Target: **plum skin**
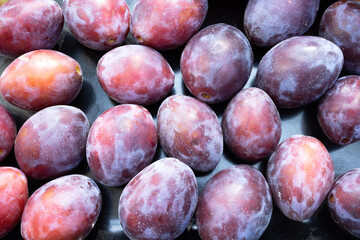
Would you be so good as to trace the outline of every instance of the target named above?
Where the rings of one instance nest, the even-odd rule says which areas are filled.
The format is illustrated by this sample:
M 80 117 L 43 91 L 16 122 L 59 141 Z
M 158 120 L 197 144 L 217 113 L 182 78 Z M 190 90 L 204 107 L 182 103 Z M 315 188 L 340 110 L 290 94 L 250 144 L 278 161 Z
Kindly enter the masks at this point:
M 20 170 L 16 168 L 12 167 L 0 167 L 0 239 L 6 235 L 17 225 L 20 220 L 26 203 L 28 199 L 28 183 L 25 174 Z
M 88 163 L 91 170 L 97 179 L 103 184 L 107 186 L 118 186 L 126 183 L 145 167 L 150 164 L 155 154 L 157 146 L 157 136 L 156 127 L 151 115 L 147 109 L 137 105 L 127 104 L 123 104 L 112 108 L 101 114 L 94 122 L 90 130 L 86 146 L 86 154 Z
M 12 0 L 1 6 L 0 11 L 0 54 L 9 57 L 14 58 L 31 51 L 39 49 L 52 49 L 56 44 L 60 37 L 64 23 L 63 13 L 58 3 L 52 0 Z
M 219 239 L 259 239 L 267 227 L 271 218 L 273 207 L 270 189 L 264 177 L 258 170 L 251 166 L 245 165 L 237 165 L 217 172 L 206 184 L 200 195 L 196 212 L 196 220 L 200 236 L 202 240 Z
M 120 197 L 119 202 L 118 214 L 120 219 L 120 222 L 126 235 L 131 239 L 145 240 L 156 239 L 171 240 L 179 236 L 186 228 L 190 222 L 195 210 L 198 198 L 197 185 L 196 178 L 193 172 L 187 165 L 176 159 L 172 158 L 164 158 L 154 162 L 145 168 L 132 179 L 125 187 Z
M 191 93 L 197 98 L 208 103 L 218 103 L 229 99 L 235 95 L 238 91 L 242 89 L 248 80 L 250 75 L 253 63 L 253 54 L 251 46 L 249 42 L 241 31 L 234 27 L 227 24 L 220 23 L 211 25 L 203 29 L 191 38 L 184 48 L 181 56 L 180 65 L 184 83 Z
M 331 216 L 337 225 L 344 230 L 356 238 L 360 238 L 360 206 L 359 202 L 360 192 L 360 169 L 356 168 L 348 171 L 340 175 L 335 181 L 329 194 L 327 198 L 327 203 Z
M 4 106 L 0 104 L 0 162 L 4 160 L 10 153 L 12 150 L 14 144 L 17 131 L 17 129 L 15 121 L 13 117 L 10 113 Z
M 319 124 L 326 135 L 334 144 L 345 145 L 358 141 L 360 137 L 360 76 L 354 75 L 348 75 L 338 79 L 322 98 L 319 104 L 317 116 Z
M 281 136 L 281 121 L 279 113 L 275 105 L 269 96 L 265 92 L 260 89 L 252 87 L 247 89 L 241 90 L 229 103 L 225 110 L 222 120 L 222 128 L 225 142 L 231 151 L 239 157 L 250 162 L 256 162 L 261 160 L 268 156 L 274 151 L 278 144 Z
M 324 145 L 317 139 L 313 137 L 301 135 L 293 135 L 282 142 L 271 156 L 268 163 L 267 172 L 267 177 L 274 201 L 284 215 L 290 219 L 297 221 L 302 221 L 311 217 L 325 199 L 334 181 L 334 166 L 330 155 Z

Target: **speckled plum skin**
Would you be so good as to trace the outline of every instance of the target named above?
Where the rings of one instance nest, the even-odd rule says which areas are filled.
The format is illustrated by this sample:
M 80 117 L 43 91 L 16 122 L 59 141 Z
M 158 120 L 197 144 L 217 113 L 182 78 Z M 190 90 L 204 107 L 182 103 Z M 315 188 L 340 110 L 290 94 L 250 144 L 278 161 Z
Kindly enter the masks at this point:
M 292 108 L 304 106 L 317 100 L 332 86 L 337 79 L 342 69 L 344 60 L 343 55 L 339 47 L 326 39 L 314 36 L 300 36 L 291 38 L 281 42 L 269 50 L 260 61 L 254 85 L 267 93 L 278 107 L 287 108 Z
M 167 50 L 176 48 L 186 43 L 200 28 L 204 20 L 208 10 L 208 0 L 138 0 L 132 13 L 130 25 L 130 31 L 140 44 L 143 44 L 159 50 Z
M 250 0 L 247 5 L 244 16 L 244 29 L 246 35 L 253 44 L 263 47 L 270 47 L 288 38 L 304 34 L 311 26 L 314 22 L 319 6 L 320 0 Z
M 360 32 L 359 28 L 360 22 L 360 2 L 355 0 L 350 0 L 348 1 L 339 1 L 333 4 L 325 10 L 320 23 L 319 36 L 323 37 L 333 42 L 340 47 L 343 52 L 344 56 L 344 68 L 351 73 L 360 74 Z
M 350 144 L 360 139 L 360 76 L 353 75 L 349 75 L 339 78 L 336 82 L 322 98 L 318 107 L 318 114 L 317 114 L 319 123 L 326 136 L 333 142 L 337 144 L 344 145 Z
M 8 57 L 15 58 L 27 52 L 39 49 L 50 49 L 54 47 L 59 39 L 63 28 L 64 20 L 62 11 L 59 5 L 54 0 L 12 0 L 0 6 L 0 54 Z
M 115 101 L 121 103 L 128 103 L 144 105 L 150 105 L 164 98 L 174 86 L 175 76 L 171 67 L 165 58 L 159 53 L 157 51 L 145 46 L 137 45 L 125 45 L 112 50 L 105 54 L 99 61 L 97 67 L 97 74 L 100 84 L 106 93 Z
M 330 192 L 328 196 L 327 201 L 328 208 L 333 219 L 338 226 L 355 237 L 360 239 L 360 204 L 359 200 L 360 196 L 360 168 L 357 168 L 346 172 L 339 176 L 334 183 Z
M 90 169 L 98 180 L 103 184 L 109 186 L 118 186 L 126 183 L 145 167 L 150 164 L 156 151 L 157 143 L 157 133 L 154 121 L 150 113 L 144 108 L 138 105 L 124 104 L 112 108 L 100 115 L 93 124 L 90 130 L 86 147 L 87 159 Z
M 124 41 L 129 31 L 130 17 L 130 11 L 125 0 L 104 0 L 100 1 L 88 0 L 63 0 L 63 9 L 65 20 L 73 36 L 82 44 L 92 49 L 106 51 L 121 45 Z
M 33 193 L 26 204 L 21 221 L 21 235 L 26 240 L 42 240 L 65 239 L 83 239 L 89 234 L 98 218 L 102 205 L 102 198 L 101 193 L 97 185 L 91 178 L 81 175 L 68 175 L 53 180 L 42 186 Z
M 174 158 L 164 158 L 156 161 L 144 169 L 138 174 L 127 184 L 120 197 L 118 212 L 121 224 L 125 233 L 130 239 L 145 240 L 171 240 L 177 238 L 186 228 L 189 224 L 194 213 L 198 199 L 197 184 L 195 176 L 192 170 L 185 164 Z
M 14 143 L 17 131 L 16 123 L 15 123 L 14 119 L 10 113 L 4 106 L 0 104 L 0 162 L 4 160 L 10 153 L 12 150 Z
M 29 118 L 20 129 L 15 141 L 14 151 L 17 162 L 21 170 L 27 175 L 35 179 L 48 179 L 57 177 L 67 173 L 77 167 L 81 161 L 85 156 L 86 141 L 90 126 L 87 117 L 80 109 L 70 106 L 64 106 L 60 105 L 58 106 L 49 107 L 38 112 Z
M 0 167 L 0 239 L 6 235 L 17 225 L 20 220 L 26 203 L 28 199 L 28 185 L 26 177 L 24 173 L 20 170 L 16 168 L 12 167 Z
M 32 111 L 38 111 L 46 107 L 55 105 L 68 104 L 72 102 L 81 90 L 83 80 L 81 68 L 78 62 L 66 55 L 60 52 L 51 50 L 36 50 L 25 54 L 17 58 L 5 69 L 0 77 L 0 92 L 4 99 L 10 103 L 20 108 Z
M 163 149 L 168 156 L 176 158 L 190 166 L 194 170 L 202 172 L 206 172 L 215 168 L 220 161 L 223 151 L 223 137 L 220 123 L 214 111 L 206 104 L 192 97 L 181 95 L 174 95 L 165 99 L 160 106 L 157 115 L 157 128 L 159 141 Z
M 222 120 L 222 128 L 225 142 L 231 151 L 240 158 L 250 162 L 256 162 L 261 160 L 268 156 L 274 151 L 278 144 L 281 136 L 281 121 L 279 113 L 275 105 L 269 96 L 265 92 L 260 89 L 252 87 L 240 91 L 229 103 L 224 113 Z
M 231 98 L 240 90 L 244 87 L 249 78 L 253 64 L 253 54 L 251 46 L 249 42 L 243 33 L 235 27 L 222 23 L 208 26 L 196 34 L 187 44 L 182 53 L 180 65 L 184 83 L 191 93 L 197 98 L 208 103 L 217 103 L 222 102 Z
M 307 219 L 312 216 L 322 203 L 330 190 L 334 180 L 334 168 L 332 160 L 326 148 L 320 141 L 313 137 L 301 135 L 293 135 L 282 142 L 277 148 L 270 158 L 268 164 L 267 173 L 267 177 L 272 194 L 274 202 L 285 216 L 296 221 L 302 221 Z
M 269 224 L 271 217 L 273 208 L 271 194 L 268 184 L 260 171 L 251 166 L 245 165 L 237 165 L 217 172 L 206 184 L 200 195 L 196 212 L 196 220 L 199 234 L 202 240 L 244 239 L 249 240 L 258 240 Z

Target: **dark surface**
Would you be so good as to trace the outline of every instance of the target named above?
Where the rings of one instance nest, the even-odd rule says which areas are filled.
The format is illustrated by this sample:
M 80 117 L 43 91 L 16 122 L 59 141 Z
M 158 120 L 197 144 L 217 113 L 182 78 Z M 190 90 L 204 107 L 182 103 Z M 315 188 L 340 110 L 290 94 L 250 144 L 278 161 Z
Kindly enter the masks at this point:
M 98 61 L 105 53 L 88 49 L 76 41 L 65 26 L 61 39 L 55 49 L 69 55 L 80 63 L 84 74 L 84 82 L 81 92 L 71 105 L 78 107 L 85 112 L 91 124 L 101 113 L 118 104 L 109 98 L 100 86 L 96 74 L 96 66 Z M 316 112 L 317 102 L 302 108 L 292 109 L 279 109 L 283 127 L 281 141 L 294 134 L 301 134 L 313 136 L 323 142 L 329 151 L 334 163 L 336 176 L 346 171 L 360 166 L 360 142 L 343 147 L 332 144 L 322 132 L 317 121 Z M 283 240 L 287 239 L 302 240 L 325 240 L 353 239 L 351 236 L 341 231 L 331 218 L 325 205 L 310 219 L 303 222 L 297 222 L 287 219 L 275 206 L 270 224 L 260 239 Z M 87 239 L 101 239 L 105 240 L 118 239 L 127 239 L 121 228 L 117 214 L 118 201 L 123 187 L 106 187 L 97 182 L 102 192 L 103 198 L 103 207 L 97 223 Z M 211 24 L 223 22 L 237 27 L 243 32 L 242 21 L 247 0 L 218 1 L 209 1 L 209 11 L 202 28 Z M 182 81 L 179 65 L 182 48 L 169 51 L 161 52 L 169 62 L 176 74 L 175 86 L 170 94 L 181 94 L 190 95 Z M 196 173 L 200 192 L 208 179 L 218 171 L 236 164 L 246 163 L 236 157 L 225 147 L 223 157 L 219 165 L 211 172 L 204 174 Z M 0 97 L 0 101 L 12 114 L 16 121 L 18 129 L 32 113 L 12 106 Z M 267 50 L 253 46 L 254 56 L 254 67 L 250 78 L 245 88 L 252 85 L 255 77 L 257 64 Z M 321 15 L 326 8 L 335 1 L 329 1 L 321 0 L 320 7 L 316 21 L 305 35 L 316 35 Z M 200 239 L 197 233 L 195 224 L 186 230 L 179 239 Z M 93 177 L 87 165 L 86 159 L 83 159 L 81 165 L 71 173 L 80 173 Z M 211 105 L 220 120 L 227 103 Z M 12 153 L 5 161 L 1 162 L 0 166 L 17 166 L 14 154 Z M 30 194 L 47 181 L 29 181 L 29 188 Z M 21 239 L 19 226 L 3 239 Z M 0 56 L 0 74 L 12 60 Z M 155 119 L 160 102 L 147 107 Z M 265 175 L 267 159 L 254 165 Z M 159 147 L 154 158 L 155 160 L 165 157 L 163 150 Z M 132 9 L 135 1 L 128 0 L 130 9 Z M 129 37 L 126 43 L 131 43 L 133 38 Z M 341 76 L 349 74 L 342 71 Z M 61 0 L 56 1 L 61 4 Z

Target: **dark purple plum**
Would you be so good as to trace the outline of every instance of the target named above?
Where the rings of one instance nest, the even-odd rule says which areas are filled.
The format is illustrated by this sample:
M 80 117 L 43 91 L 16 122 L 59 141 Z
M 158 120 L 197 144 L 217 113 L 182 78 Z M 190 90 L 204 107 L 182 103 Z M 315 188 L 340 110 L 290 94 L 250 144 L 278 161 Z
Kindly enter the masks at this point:
M 125 233 L 130 239 L 145 240 L 172 240 L 179 236 L 186 228 L 189 225 L 195 210 L 198 198 L 197 185 L 196 178 L 192 170 L 185 164 L 174 158 L 164 158 L 154 162 L 139 173 L 126 185 L 120 197 L 118 212 L 121 224 Z
M 242 32 L 235 27 L 222 23 L 208 26 L 195 35 L 187 44 L 182 53 L 180 65 L 184 83 L 192 94 L 197 98 L 208 103 L 218 103 L 229 99 L 235 95 L 238 91 L 242 89 L 248 80 L 250 75 L 253 63 L 253 55 L 250 43 Z
M 318 120 L 322 129 L 328 138 L 334 143 L 342 145 L 350 144 L 360 139 L 360 76 L 350 75 L 339 78 L 335 83 L 322 98 L 318 107 Z
M 0 104 L 0 162 L 4 160 L 10 153 L 12 150 L 14 144 L 17 131 L 16 123 L 15 123 L 14 119 L 10 113 L 4 106 Z
M 272 99 L 277 107 L 288 108 L 292 108 L 304 106 L 317 100 L 332 86 L 337 79 L 343 67 L 343 55 L 341 50 L 333 43 L 323 38 L 312 36 L 301 36 L 288 39 L 281 42 L 268 51 L 263 57 L 259 63 L 255 81 L 255 86 L 265 91 Z
M 360 1 L 356 0 L 350 0 L 346 1 L 342 0 L 335 3 L 326 9 L 323 15 L 320 23 L 319 32 L 319 36 L 323 37 L 331 41 L 340 47 L 343 52 L 344 56 L 344 68 L 351 73 L 360 74 L 360 5 Z
M 278 144 L 281 136 L 281 122 L 279 113 L 275 105 L 269 96 L 263 91 L 257 88 L 249 88 L 240 91 L 229 103 L 222 119 L 222 128 L 225 142 L 231 151 L 239 157 L 250 162 L 256 162 L 261 160 L 268 156 L 274 151 Z

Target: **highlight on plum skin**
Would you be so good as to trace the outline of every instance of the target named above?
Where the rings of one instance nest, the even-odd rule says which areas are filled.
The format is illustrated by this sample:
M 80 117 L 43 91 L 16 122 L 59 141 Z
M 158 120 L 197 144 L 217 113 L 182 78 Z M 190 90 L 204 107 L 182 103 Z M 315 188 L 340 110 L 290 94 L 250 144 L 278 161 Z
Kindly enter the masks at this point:
M 240 91 L 229 103 L 224 113 L 222 120 L 222 128 L 225 142 L 231 151 L 237 156 L 244 160 L 251 162 L 256 162 L 261 160 L 268 156 L 274 151 L 278 144 L 281 136 L 281 121 L 279 113 L 275 105 L 269 96 L 265 92 L 258 88 L 251 87 Z
M 160 106 L 157 115 L 157 128 L 159 141 L 163 149 L 168 156 L 176 158 L 188 165 L 196 171 L 205 172 L 212 170 L 217 166 L 221 159 L 223 151 L 223 137 L 220 123 L 214 111 L 206 104 L 192 97 L 181 95 L 174 95 L 165 99 Z
M 85 151 L 87 135 L 90 127 L 89 122 L 86 116 L 80 109 L 70 106 L 59 105 L 46 108 L 32 115 L 22 126 L 19 131 L 15 141 L 14 151 L 16 160 L 21 170 L 28 176 L 37 180 L 54 178 L 65 174 L 77 167 L 85 156 Z
M 72 58 L 60 52 L 52 50 L 35 50 L 19 57 L 9 64 L 0 77 L 0 93 L 6 101 L 20 108 L 31 111 L 38 111 L 44 108 L 55 105 L 69 104 L 73 101 L 80 91 L 83 83 L 82 71 L 79 63 Z
M 86 0 L 63 0 L 63 8 L 65 20 L 73 36 L 82 44 L 92 49 L 97 50 L 106 51 L 121 45 L 124 41 L 129 31 L 130 19 L 130 11 L 125 0 L 104 0 L 100 1 Z
M 337 79 L 342 69 L 344 60 L 342 50 L 333 43 L 323 38 L 314 36 L 300 36 L 290 38 L 279 43 L 269 50 L 263 57 L 259 63 L 254 85 L 263 90 L 272 98 L 277 107 L 286 108 L 291 108 L 302 107 L 319 99 L 334 83 Z
M 64 23 L 64 19 L 62 10 L 58 3 L 52 0 L 11 0 L 2 5 L 0 0 L 0 55 L 3 55 L 7 57 L 14 58 L 31 51 L 39 49 L 52 49 L 58 41 L 62 32 Z
M 356 168 L 348 171 L 339 176 L 335 181 L 329 194 L 327 198 L 327 205 L 332 218 L 339 227 L 347 232 L 356 238 L 360 238 L 360 206 L 359 202 L 360 194 L 360 168 Z
M 177 238 L 189 225 L 195 210 L 198 198 L 197 185 L 196 177 L 193 172 L 187 165 L 176 159 L 172 158 L 164 158 L 154 162 L 137 174 L 125 187 L 120 197 L 118 212 L 121 224 L 126 235 L 131 239 L 145 240 L 149 239 L 170 240 Z
M 101 114 L 94 122 L 90 130 L 87 142 L 86 150 L 87 160 L 90 168 L 96 178 L 103 184 L 107 186 L 118 186 L 126 183 L 144 168 L 150 164 L 155 154 L 157 146 L 157 136 L 156 127 L 153 119 L 148 110 L 140 106 L 131 104 L 123 104 L 112 108 Z
M 318 107 L 318 120 L 321 127 L 325 134 L 333 143 L 341 145 L 347 145 L 355 142 L 360 139 L 360 76 L 354 75 L 350 75 L 339 78 L 322 98 Z
M 323 14 L 320 24 L 319 31 L 319 36 L 323 37 L 329 40 L 339 46 L 342 51 L 344 55 L 344 68 L 349 72 L 355 74 L 360 74 L 360 33 L 359 29 L 360 19 L 360 2 L 355 0 L 351 0 L 347 1 L 340 1 L 336 2 L 327 8 Z
M 237 165 L 217 172 L 206 184 L 200 195 L 196 212 L 196 221 L 200 237 L 204 240 L 221 239 L 259 239 L 269 224 L 271 217 L 273 208 L 271 194 L 268 184 L 261 172 L 251 166 L 245 165 Z
M 139 0 L 135 5 L 132 13 L 130 25 L 130 30 L 132 34 L 137 40 L 141 44 L 145 45 L 158 50 L 168 50 L 173 49 L 185 44 L 200 28 L 206 16 L 208 9 L 208 1 L 206 0 L 154 0 Z
M 271 0 L 273 1 L 265 0 L 250 0 L 247 5 L 244 16 L 244 26 L 245 34 L 254 45 L 265 47 L 271 47 L 286 39 L 304 34 L 311 26 L 314 23 L 319 7 L 320 0 Z
M 10 112 L 1 104 L 0 105 L 0 162 L 2 161 L 9 155 L 13 148 L 17 131 L 17 127 L 14 119 Z
M 26 203 L 28 199 L 28 183 L 25 174 L 20 170 L 16 168 L 12 167 L 0 167 L 0 238 L 2 238 L 8 234 L 18 224 L 20 220 Z
M 122 103 L 145 105 L 149 105 L 158 102 L 166 96 L 174 86 L 175 75 L 171 67 L 165 58 L 157 51 L 148 47 L 139 45 L 125 45 L 112 50 L 105 54 L 99 61 L 97 65 L 97 75 L 100 84 L 109 97 L 117 102 Z
M 90 233 L 98 218 L 102 207 L 102 195 L 97 185 L 91 178 L 81 175 L 69 175 L 57 178 L 43 185 L 32 194 L 26 204 L 21 221 L 21 235 L 26 240 L 41 240 L 64 239 L 84 239 Z
M 292 220 L 299 221 L 303 221 L 311 217 L 320 206 L 327 196 L 334 181 L 334 166 L 329 153 L 323 144 L 317 139 L 313 137 L 301 135 L 293 135 L 282 142 L 277 148 L 270 158 L 268 163 L 267 172 L 267 178 L 272 194 L 274 202 L 285 216 Z
M 244 87 L 249 78 L 253 64 L 253 54 L 250 43 L 242 32 L 235 27 L 222 23 L 209 26 L 203 29 L 190 39 L 183 51 L 181 57 L 180 65 L 184 83 L 191 93 L 197 98 L 208 103 L 217 103 L 222 102 L 231 98 L 240 90 Z

